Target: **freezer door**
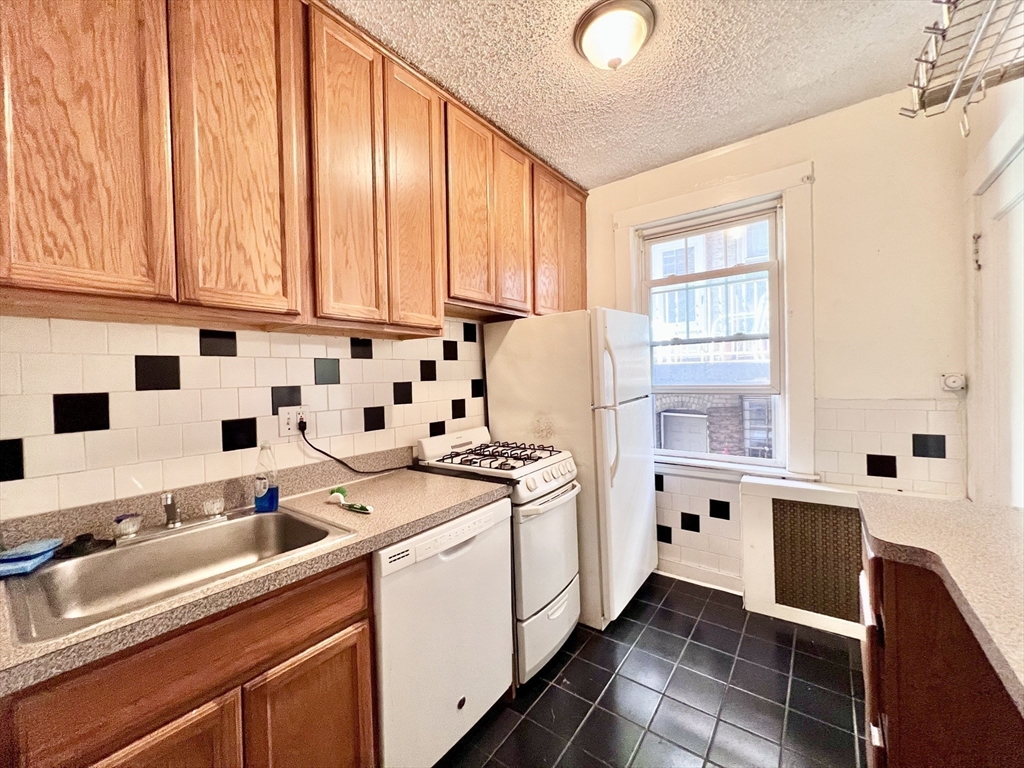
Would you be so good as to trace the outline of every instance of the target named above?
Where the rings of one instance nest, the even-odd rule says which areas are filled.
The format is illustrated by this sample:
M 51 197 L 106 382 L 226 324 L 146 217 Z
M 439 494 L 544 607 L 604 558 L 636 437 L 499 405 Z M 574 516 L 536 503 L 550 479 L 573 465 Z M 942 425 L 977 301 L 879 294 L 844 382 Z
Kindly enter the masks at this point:
M 651 394 L 651 383 L 649 329 L 649 319 L 643 315 L 602 308 L 593 309 L 591 323 L 593 358 L 596 362 L 593 373 L 594 399 L 595 407 L 605 407 L 627 402 Z
M 623 405 L 594 410 L 598 440 L 598 506 L 602 559 L 602 584 L 605 620 L 609 622 L 618 616 L 657 564 L 652 417 L 650 396 Z

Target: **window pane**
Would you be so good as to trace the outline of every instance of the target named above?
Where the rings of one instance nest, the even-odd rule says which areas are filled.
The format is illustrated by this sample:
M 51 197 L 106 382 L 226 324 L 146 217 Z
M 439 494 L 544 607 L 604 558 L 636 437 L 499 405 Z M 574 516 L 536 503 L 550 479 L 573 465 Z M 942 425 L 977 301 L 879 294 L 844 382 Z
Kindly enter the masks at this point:
M 755 272 L 651 290 L 649 306 L 652 342 L 669 341 L 675 339 L 720 339 L 740 334 L 768 334 L 770 326 L 769 285 L 767 272 Z
M 692 274 L 747 264 L 768 262 L 770 255 L 770 233 L 769 218 L 762 220 L 651 244 L 651 279 Z
M 654 386 L 703 386 L 726 385 L 765 386 L 770 384 L 770 347 L 767 339 L 734 342 L 732 341 L 655 347 L 653 351 L 652 376 Z
M 775 416 L 779 396 L 711 394 L 655 394 L 655 432 L 657 449 L 666 451 L 765 459 L 775 459 Z

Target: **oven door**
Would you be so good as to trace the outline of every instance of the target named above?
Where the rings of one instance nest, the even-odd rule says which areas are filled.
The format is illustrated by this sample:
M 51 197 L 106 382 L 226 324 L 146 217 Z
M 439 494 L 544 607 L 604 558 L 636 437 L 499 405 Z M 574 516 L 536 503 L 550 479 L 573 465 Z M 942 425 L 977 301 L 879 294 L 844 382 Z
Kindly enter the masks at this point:
M 513 533 L 516 615 L 521 622 L 534 615 L 562 593 L 578 572 L 578 558 L 576 498 L 580 490 L 580 484 L 574 481 L 529 504 L 513 507 Z

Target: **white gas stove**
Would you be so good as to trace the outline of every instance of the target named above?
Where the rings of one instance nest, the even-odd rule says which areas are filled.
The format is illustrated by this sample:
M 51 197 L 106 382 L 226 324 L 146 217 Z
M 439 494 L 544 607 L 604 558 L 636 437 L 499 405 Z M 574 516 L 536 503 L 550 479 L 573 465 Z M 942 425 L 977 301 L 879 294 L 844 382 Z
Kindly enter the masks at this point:
M 493 477 L 515 482 L 511 500 L 513 504 L 525 504 L 571 482 L 577 476 L 577 469 L 570 453 L 550 446 L 498 441 L 492 443 L 487 427 L 478 427 L 459 433 L 420 439 L 418 443 L 418 458 L 421 466 Z

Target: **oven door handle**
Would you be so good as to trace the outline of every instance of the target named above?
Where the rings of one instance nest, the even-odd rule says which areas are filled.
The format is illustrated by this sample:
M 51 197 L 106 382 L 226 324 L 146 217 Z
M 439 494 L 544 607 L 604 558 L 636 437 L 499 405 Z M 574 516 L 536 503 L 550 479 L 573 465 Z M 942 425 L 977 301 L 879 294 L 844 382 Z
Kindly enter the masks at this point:
M 543 514 L 553 507 L 561 504 L 576 496 L 580 492 L 581 488 L 580 484 L 573 480 L 570 485 L 564 490 L 538 504 L 528 504 L 517 507 L 516 510 L 522 518 L 531 517 Z

